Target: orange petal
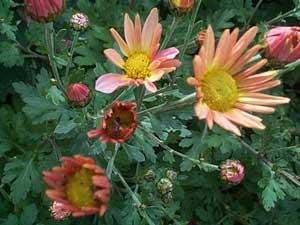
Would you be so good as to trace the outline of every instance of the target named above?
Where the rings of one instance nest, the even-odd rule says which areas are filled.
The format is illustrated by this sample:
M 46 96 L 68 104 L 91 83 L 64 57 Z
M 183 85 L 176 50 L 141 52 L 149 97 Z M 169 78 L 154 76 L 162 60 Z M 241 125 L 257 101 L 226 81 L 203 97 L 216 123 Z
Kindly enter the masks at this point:
M 154 32 L 157 26 L 159 20 L 158 16 L 158 12 L 157 8 L 153 8 L 155 9 L 152 9 L 144 24 L 144 26 L 142 32 L 142 51 L 144 51 L 150 53 L 150 47 Z
M 120 68 L 123 69 L 123 67 L 125 63 L 121 56 L 119 54 L 115 49 L 106 49 L 104 52 L 105 56 L 114 64 Z
M 130 52 L 128 46 L 121 36 L 119 34 L 115 29 L 111 28 L 110 30 L 113 37 L 118 44 L 120 48 L 120 49 L 124 55 L 128 57 L 130 54 Z
M 134 52 L 136 51 L 135 40 L 135 32 L 134 25 L 132 21 L 129 17 L 127 13 L 125 14 L 124 23 L 124 29 L 125 39 L 129 48 L 130 53 Z
M 211 26 L 209 25 L 207 30 L 206 32 L 206 36 L 204 41 L 204 45 L 203 46 L 205 50 L 205 58 L 206 64 L 210 64 L 212 63 L 215 52 L 215 40 L 214 33 Z
M 260 69 L 268 62 L 267 59 L 263 59 L 259 61 L 242 72 L 236 75 L 235 78 L 240 80 L 241 79 L 242 79 L 248 76 L 253 74 Z
M 215 55 L 213 62 L 213 65 L 223 65 L 228 55 L 228 51 L 229 43 L 230 34 L 229 29 L 226 29 L 223 33 L 218 43 L 218 44 Z
M 276 110 L 274 108 L 265 106 L 254 105 L 242 103 L 236 103 L 235 106 L 236 107 L 239 109 L 246 111 L 256 112 L 261 113 L 272 113 Z
M 241 135 L 240 131 L 236 125 L 235 125 L 229 120 L 224 116 L 224 114 L 214 111 L 213 112 L 214 121 L 220 126 L 226 130 L 230 131 L 239 136 L 241 136 Z
M 205 66 L 204 62 L 199 55 L 197 55 L 194 57 L 193 64 L 194 71 L 195 77 L 196 79 L 200 80 L 205 71 Z

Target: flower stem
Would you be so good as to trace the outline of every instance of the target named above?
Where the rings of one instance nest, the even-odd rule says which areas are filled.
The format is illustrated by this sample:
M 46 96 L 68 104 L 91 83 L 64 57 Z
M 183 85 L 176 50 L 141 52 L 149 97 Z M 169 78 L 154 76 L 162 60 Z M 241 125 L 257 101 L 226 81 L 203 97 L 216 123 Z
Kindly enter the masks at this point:
M 146 86 L 141 86 L 143 87 L 139 87 L 136 89 L 135 96 L 137 104 L 137 106 L 136 110 L 139 111 L 141 107 L 143 99 L 145 95 L 146 90 L 145 87 Z
M 274 18 L 266 22 L 267 25 L 270 25 L 278 22 L 285 18 L 290 16 L 291 15 L 295 13 L 297 13 L 297 12 L 300 8 L 300 6 L 297 6 L 297 7 L 289 11 Z
M 188 106 L 193 104 L 195 100 L 195 93 L 193 94 L 191 94 L 185 97 L 184 98 L 177 101 L 160 105 L 147 109 L 143 111 L 139 112 L 139 116 L 143 116 L 149 113 L 154 113 L 170 111 L 183 107 Z
M 278 75 L 282 75 L 288 72 L 292 71 L 296 68 L 300 66 L 300 60 L 296 60 L 298 61 L 295 61 L 284 66 L 284 68 L 282 69 L 276 70 L 278 71 Z
M 114 165 L 114 162 L 116 158 L 120 145 L 119 144 L 115 144 L 115 148 L 113 154 L 108 163 L 108 165 L 106 171 L 108 178 L 111 179 L 111 176 Z
M 177 17 L 174 16 L 171 24 L 169 27 L 168 32 L 167 32 L 163 42 L 160 49 L 162 50 L 166 48 L 168 44 L 171 39 L 176 28 L 178 23 L 178 21 Z
M 68 57 L 68 62 L 66 67 L 65 76 L 67 78 L 69 74 L 70 68 L 72 64 L 73 57 L 76 45 L 77 44 L 80 32 L 76 31 L 74 35 L 70 51 L 68 54 L 69 58 Z
M 48 56 L 52 72 L 56 80 L 57 80 L 59 89 L 63 92 L 66 97 L 66 92 L 63 84 L 60 78 L 60 77 L 55 60 L 55 56 L 54 39 L 54 34 L 53 23 L 51 22 L 45 24 L 45 38 L 48 54 Z
M 219 166 L 217 165 L 216 165 L 201 161 L 197 159 L 192 158 L 186 155 L 171 148 L 167 145 L 163 143 L 163 141 L 158 138 L 154 135 L 145 130 L 143 127 L 139 126 L 138 126 L 140 130 L 144 132 L 147 136 L 158 144 L 170 153 L 178 156 L 184 159 L 186 159 L 192 162 L 198 166 L 199 168 L 204 170 L 208 172 L 209 171 L 215 171 L 219 170 Z
M 191 18 L 186 35 L 184 41 L 184 43 L 179 55 L 179 59 L 181 62 L 186 51 L 194 26 L 199 9 L 201 4 L 202 0 L 197 0 L 197 3 L 193 11 Z M 176 72 L 172 77 L 172 85 L 176 84 Z
M 268 167 L 272 172 L 273 170 L 273 166 L 275 165 L 257 151 L 244 141 L 240 138 L 236 136 L 235 136 L 240 142 L 248 151 L 249 152 L 255 155 L 261 162 L 263 164 Z M 284 170 L 280 169 L 278 169 L 277 172 L 285 177 L 297 186 L 300 187 L 300 179 L 298 176 L 290 174 L 290 173 Z

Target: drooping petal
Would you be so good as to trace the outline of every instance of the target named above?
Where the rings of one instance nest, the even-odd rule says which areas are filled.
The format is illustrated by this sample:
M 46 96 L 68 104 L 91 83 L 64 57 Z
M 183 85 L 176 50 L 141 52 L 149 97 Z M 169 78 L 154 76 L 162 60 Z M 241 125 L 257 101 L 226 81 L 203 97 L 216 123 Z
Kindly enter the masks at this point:
M 214 111 L 213 110 L 214 121 L 220 126 L 226 130 L 230 131 L 239 136 L 241 136 L 241 135 L 240 131 L 236 125 L 235 125 L 229 120 L 221 113 Z
M 96 90 L 107 94 L 111 93 L 117 89 L 121 87 L 129 85 L 131 83 L 130 80 L 123 75 L 111 73 L 109 73 L 101 76 L 97 79 L 95 87 Z
M 154 83 L 150 82 L 152 81 L 145 80 L 144 83 L 145 87 L 149 92 L 153 93 L 157 91 L 157 88 Z

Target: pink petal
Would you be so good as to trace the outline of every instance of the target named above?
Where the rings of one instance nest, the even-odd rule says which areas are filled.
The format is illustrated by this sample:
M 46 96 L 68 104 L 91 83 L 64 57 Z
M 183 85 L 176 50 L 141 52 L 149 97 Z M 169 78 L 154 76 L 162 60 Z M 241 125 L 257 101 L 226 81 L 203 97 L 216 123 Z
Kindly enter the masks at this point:
M 179 50 L 177 48 L 173 47 L 160 51 L 155 57 L 154 60 L 162 58 L 167 59 L 173 59 L 179 54 Z
M 153 93 L 157 91 L 157 88 L 152 82 L 145 80 L 144 83 L 145 86 L 148 91 Z
M 196 115 L 199 119 L 205 119 L 207 117 L 209 110 L 209 109 L 206 104 L 204 104 L 200 101 L 196 103 L 194 108 Z
M 142 50 L 146 52 L 150 53 L 150 47 L 153 35 L 159 20 L 158 16 L 158 12 L 157 8 L 153 8 L 155 9 L 152 9 L 144 24 L 144 26 L 142 32 Z
M 241 135 L 240 131 L 236 125 L 235 125 L 229 120 L 221 113 L 214 111 L 213 110 L 214 121 L 220 126 L 226 130 L 230 131 L 239 136 L 241 136 Z
M 120 49 L 125 56 L 129 56 L 130 51 L 129 50 L 128 46 L 121 36 L 119 34 L 115 29 L 111 28 L 110 30 L 112 35 L 113 36 L 115 40 L 118 44 L 120 48 Z
M 130 52 L 134 52 L 136 46 L 134 45 L 135 39 L 135 32 L 134 25 L 132 21 L 129 17 L 127 13 L 125 14 L 124 23 L 124 30 L 125 38 L 129 48 Z
M 107 94 L 111 93 L 120 87 L 129 85 L 131 83 L 129 79 L 125 78 L 125 76 L 120 74 L 109 73 L 101 76 L 97 79 L 95 87 L 96 90 Z
M 106 49 L 104 52 L 105 56 L 114 64 L 120 68 L 123 69 L 123 66 L 125 63 L 121 56 L 119 54 L 115 49 Z
M 235 106 L 236 107 L 239 109 L 246 111 L 256 112 L 261 113 L 272 113 L 276 110 L 275 109 L 271 107 L 255 105 L 242 103 L 236 103 Z
M 155 70 L 151 72 L 150 77 L 147 78 L 148 81 L 153 82 L 157 81 L 161 79 L 165 72 L 166 71 L 162 70 L 158 69 L 159 70 Z

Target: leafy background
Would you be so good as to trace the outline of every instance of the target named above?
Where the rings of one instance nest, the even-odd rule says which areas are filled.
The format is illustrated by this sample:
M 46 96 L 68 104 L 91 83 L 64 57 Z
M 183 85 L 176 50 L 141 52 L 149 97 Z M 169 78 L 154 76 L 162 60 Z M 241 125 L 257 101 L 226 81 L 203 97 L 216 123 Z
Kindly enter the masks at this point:
M 59 222 L 52 219 L 49 212 L 50 202 L 44 194 L 45 185 L 42 180 L 41 172 L 58 164 L 60 155 L 84 154 L 94 157 L 104 169 L 107 165 L 106 157 L 110 157 L 113 151 L 113 145 L 106 145 L 87 139 L 86 132 L 99 124 L 97 116 L 119 93 L 108 96 L 94 91 L 91 103 L 85 109 L 74 109 L 69 106 L 53 80 L 47 58 L 43 34 L 43 25 L 26 19 L 23 10 L 22 1 L 0 0 L 0 103 L 0 225 L 105 224 L 139 225 L 152 223 L 171 225 L 175 224 L 232 225 L 300 225 L 300 186 L 299 177 L 300 155 L 299 138 L 300 134 L 299 117 L 300 104 L 299 72 L 297 68 L 282 76 L 283 85 L 271 92 L 292 98 L 290 105 L 278 107 L 276 113 L 262 117 L 267 127 L 265 131 L 244 130 L 243 141 L 216 127 L 203 137 L 204 123 L 195 119 L 192 106 L 159 114 L 146 114 L 139 119 L 146 132 L 138 129 L 132 139 L 123 146 L 116 159 L 115 164 L 143 205 L 138 207 L 122 184 L 117 176 L 111 177 L 114 188 L 108 212 L 103 218 L 92 216 L 79 219 L 69 219 Z M 81 81 L 93 89 L 95 79 L 104 72 L 117 70 L 105 58 L 103 54 L 104 49 L 115 45 L 109 33 L 109 28 L 114 27 L 118 30 L 122 30 L 124 13 L 128 12 L 132 16 L 139 12 L 144 19 L 152 7 L 158 7 L 165 33 L 172 20 L 166 1 L 152 0 L 138 1 L 130 8 L 130 2 L 123 0 L 68 1 L 66 10 L 55 23 L 56 35 L 56 60 L 62 72 L 68 57 L 68 48 L 65 43 L 73 38 L 73 33 L 68 26 L 68 21 L 72 13 L 79 11 L 88 15 L 91 23 L 90 28 L 81 34 L 75 51 L 74 60 L 69 81 L 65 78 L 64 83 Z M 226 28 L 240 27 L 242 31 L 252 25 L 259 25 L 260 33 L 257 42 L 262 41 L 265 31 L 272 26 L 285 25 L 298 25 L 300 16 L 300 3 L 296 0 L 266 0 L 262 1 L 242 0 L 203 0 L 193 30 L 186 54 L 182 57 L 183 65 L 176 73 L 178 80 L 177 88 L 156 96 L 147 95 L 143 102 L 143 109 L 179 99 L 194 91 L 185 84 L 185 79 L 192 74 L 191 60 L 198 48 L 195 38 L 198 32 L 211 23 L 218 36 Z M 217 165 L 229 158 L 239 159 L 246 166 L 246 177 L 244 182 L 237 186 L 231 186 L 221 182 L 218 173 L 171 154 L 149 135 L 150 132 L 160 137 L 164 144 L 194 159 L 200 159 Z M 168 169 L 172 169 L 178 173 L 170 202 L 164 202 L 158 192 L 156 184 L 165 174 Z M 181 48 L 190 20 L 190 14 L 181 19 L 168 45 Z M 156 178 L 152 181 L 144 180 L 144 175 L 149 169 L 153 170 Z M 129 90 L 122 100 L 134 100 L 134 93 Z M 168 87 L 169 80 L 166 78 L 159 83 L 161 88 Z

